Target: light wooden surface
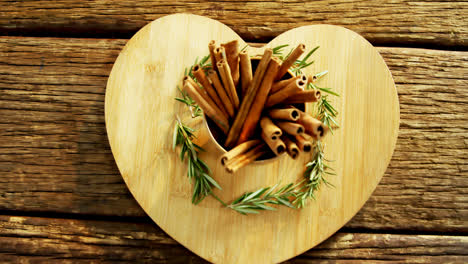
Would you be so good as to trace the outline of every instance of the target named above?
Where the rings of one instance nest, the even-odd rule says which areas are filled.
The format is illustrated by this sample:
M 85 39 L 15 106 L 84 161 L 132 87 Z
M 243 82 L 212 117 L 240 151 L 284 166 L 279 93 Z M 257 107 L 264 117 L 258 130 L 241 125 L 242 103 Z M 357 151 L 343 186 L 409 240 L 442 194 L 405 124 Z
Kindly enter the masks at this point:
M 107 85 L 105 110 L 107 131 L 115 159 L 124 179 L 133 195 L 150 217 L 170 235 L 186 247 L 210 261 L 229 263 L 266 263 L 283 261 L 305 251 L 325 239 L 345 224 L 360 209 L 380 180 L 392 155 L 397 136 L 399 120 L 398 100 L 392 77 L 382 58 L 370 44 L 354 32 L 335 26 L 313 26 L 301 27 L 282 34 L 270 42 L 267 46 L 274 46 L 287 43 L 294 46 L 303 41 L 309 49 L 321 45 L 313 69 L 308 69 L 305 73 L 313 73 L 327 68 L 330 73 L 322 85 L 335 88 L 342 96 L 334 102 L 340 114 L 341 129 L 326 141 L 327 157 L 332 160 L 338 175 L 330 180 L 336 187 L 319 192 L 317 200 L 301 211 L 282 208 L 276 212 L 266 212 L 258 216 L 243 216 L 223 208 L 214 200 L 208 199 L 198 206 L 190 204 L 191 186 L 185 178 L 185 166 L 181 166 L 177 154 L 170 150 L 174 114 L 182 115 L 186 110 L 173 100 L 185 67 L 191 65 L 196 57 L 206 55 L 208 42 L 212 39 L 222 42 L 239 38 L 233 31 L 220 23 L 206 18 L 190 15 L 173 15 L 158 20 L 144 27 L 129 41 L 116 61 Z M 278 183 L 295 181 L 300 178 L 303 166 L 310 157 L 304 154 L 298 162 L 285 158 L 273 163 L 249 167 L 234 175 L 226 174 L 218 164 L 218 153 L 203 131 L 200 139 L 208 154 L 203 156 L 214 173 L 214 177 L 225 189 L 218 195 L 227 202 L 246 191 Z M 259 49 L 250 48 L 251 53 L 261 53 Z

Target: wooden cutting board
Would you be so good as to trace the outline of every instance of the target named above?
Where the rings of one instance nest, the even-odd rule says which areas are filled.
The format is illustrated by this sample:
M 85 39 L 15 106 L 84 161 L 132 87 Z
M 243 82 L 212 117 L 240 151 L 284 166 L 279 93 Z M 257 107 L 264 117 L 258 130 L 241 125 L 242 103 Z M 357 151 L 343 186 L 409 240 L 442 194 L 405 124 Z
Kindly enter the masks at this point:
M 120 171 L 131 193 L 146 212 L 165 232 L 189 249 L 209 261 L 219 263 L 265 263 L 280 262 L 295 256 L 313 247 L 333 234 L 354 216 L 373 192 L 385 171 L 395 147 L 399 124 L 399 105 L 396 89 L 391 74 L 382 58 L 372 45 L 356 33 L 342 27 L 327 25 L 315 25 L 300 27 L 281 34 L 266 46 L 273 47 L 284 44 L 294 47 L 299 43 L 305 43 L 308 51 L 319 44 L 319 49 L 313 56 L 315 63 L 304 72 L 310 74 L 328 69 L 329 73 L 318 85 L 325 87 L 331 87 L 342 96 L 331 100 L 339 112 L 340 129 L 325 139 L 325 154 L 338 174 L 327 178 L 335 187 L 322 187 L 315 201 L 310 201 L 302 211 L 282 207 L 275 211 L 246 216 L 222 207 L 219 202 L 209 197 L 196 206 L 191 203 L 192 187 L 186 176 L 186 167 L 171 146 L 175 116 L 179 114 L 185 121 L 190 119 L 186 107 L 174 100 L 186 67 L 192 65 L 196 58 L 208 55 L 208 42 L 213 39 L 220 43 L 238 39 L 242 48 L 246 44 L 234 31 L 219 22 L 204 17 L 186 14 L 177 14 L 160 18 L 142 28 L 126 45 L 117 59 L 108 80 L 105 103 L 105 118 L 111 148 Z M 219 162 L 220 152 L 209 137 L 203 122 L 192 120 L 188 123 L 199 128 L 199 141 L 207 151 L 202 157 L 213 171 L 213 176 L 224 189 L 215 193 L 225 201 L 230 201 L 247 191 L 251 191 L 278 183 L 296 182 L 301 178 L 305 163 L 311 159 L 310 155 L 302 155 L 297 161 L 284 156 L 270 163 L 251 165 L 232 175 L 225 173 Z M 250 55 L 262 54 L 264 49 L 248 47 Z

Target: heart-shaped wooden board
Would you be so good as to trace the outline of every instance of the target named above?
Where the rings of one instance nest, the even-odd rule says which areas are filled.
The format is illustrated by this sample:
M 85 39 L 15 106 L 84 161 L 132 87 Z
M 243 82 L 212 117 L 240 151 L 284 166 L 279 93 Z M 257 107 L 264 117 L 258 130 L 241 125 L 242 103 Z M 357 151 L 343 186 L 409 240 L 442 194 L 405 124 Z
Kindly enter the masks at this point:
M 189 120 L 187 107 L 174 100 L 186 68 L 208 53 L 208 42 L 213 39 L 220 43 L 238 39 L 242 48 L 246 43 L 225 24 L 204 17 L 186 14 L 177 14 L 160 18 L 145 26 L 129 41 L 115 62 L 107 84 L 105 104 L 105 118 L 110 145 L 118 167 L 131 193 L 149 216 L 168 234 L 189 249 L 209 261 L 219 263 L 265 263 L 280 262 L 295 256 L 313 247 L 333 234 L 355 215 L 370 196 L 383 175 L 390 160 L 396 143 L 399 124 L 399 106 L 396 89 L 391 74 L 382 58 L 372 45 L 356 33 L 341 27 L 328 25 L 315 25 L 300 27 L 281 34 L 269 43 L 268 48 L 288 43 L 292 47 L 304 42 L 308 50 L 321 46 L 313 56 L 315 63 L 304 71 L 307 75 L 328 69 L 329 74 L 320 81 L 319 86 L 331 87 L 342 96 L 331 100 L 339 112 L 340 129 L 325 139 L 325 154 L 338 174 L 327 178 L 335 187 L 323 187 L 302 211 L 282 207 L 275 211 L 265 211 L 258 215 L 245 216 L 221 206 L 219 202 L 209 197 L 197 206 L 191 203 L 192 186 L 186 176 L 186 165 L 179 160 L 178 151 L 172 150 L 172 134 L 176 115 Z M 213 176 L 224 189 L 215 193 L 224 201 L 231 201 L 243 193 L 279 183 L 297 182 L 302 176 L 304 165 L 312 157 L 303 154 L 297 161 L 285 156 L 269 163 L 250 165 L 234 174 L 227 174 L 219 162 L 220 152 L 209 138 L 206 128 L 199 124 L 199 141 L 207 151 L 202 156 L 213 172 Z M 263 48 L 249 48 L 249 55 L 262 54 Z

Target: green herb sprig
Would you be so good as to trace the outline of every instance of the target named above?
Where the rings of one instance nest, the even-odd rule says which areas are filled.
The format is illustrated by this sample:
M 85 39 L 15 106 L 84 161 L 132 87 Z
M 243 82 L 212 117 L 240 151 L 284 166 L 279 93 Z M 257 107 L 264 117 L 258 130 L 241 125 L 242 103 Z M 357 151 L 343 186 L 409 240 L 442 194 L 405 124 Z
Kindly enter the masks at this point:
M 296 192 L 295 200 L 293 201 L 295 208 L 303 208 L 306 204 L 309 199 L 315 199 L 315 192 L 320 189 L 321 185 L 323 183 L 329 186 L 334 186 L 326 180 L 325 175 L 335 175 L 333 169 L 327 164 L 325 159 L 322 144 L 318 140 L 314 150 L 314 156 L 312 160 L 306 164 L 306 169 L 304 175 L 305 180 L 299 191 Z
M 210 176 L 211 171 L 206 163 L 199 158 L 199 152 L 204 151 L 200 146 L 192 142 L 195 137 L 193 133 L 195 130 L 185 125 L 181 122 L 179 117 L 177 117 L 173 135 L 173 150 L 178 146 L 181 146 L 180 158 L 183 163 L 187 159 L 187 176 L 194 184 L 192 199 L 192 203 L 197 204 L 201 202 L 207 195 L 213 195 L 212 191 L 214 187 L 220 189 L 221 189 L 220 185 Z
M 312 55 L 319 47 L 320 46 L 317 46 L 305 55 L 303 59 L 297 60 L 296 61 L 293 65 L 291 69 L 291 70 L 296 76 L 302 74 L 302 70 L 307 67 L 313 64 L 315 62 L 313 61 L 308 61 L 308 60 Z
M 227 207 L 236 211 L 242 214 L 258 214 L 262 210 L 275 210 L 277 209 L 268 205 L 279 205 L 286 206 L 292 208 L 296 208 L 290 203 L 290 199 L 294 197 L 295 195 L 297 185 L 291 183 L 277 189 L 278 183 L 272 187 L 261 188 L 253 192 L 248 192 L 244 194 L 227 206 Z
M 179 91 L 182 96 L 181 98 L 179 97 L 177 97 L 174 99 L 188 106 L 190 110 L 191 114 L 191 117 L 194 118 L 202 115 L 202 110 L 198 105 L 185 91 L 181 90 L 179 86 L 177 86 L 177 87 Z

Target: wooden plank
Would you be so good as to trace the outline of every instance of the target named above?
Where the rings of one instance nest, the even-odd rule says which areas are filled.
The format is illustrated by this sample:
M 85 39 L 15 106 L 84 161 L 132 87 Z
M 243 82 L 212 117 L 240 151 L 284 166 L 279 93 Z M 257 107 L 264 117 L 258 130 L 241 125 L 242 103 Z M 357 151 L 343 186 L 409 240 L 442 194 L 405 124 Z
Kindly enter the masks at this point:
M 123 182 L 115 165 L 107 141 L 103 115 L 105 86 L 112 64 L 126 40 L 27 38 L 5 38 L 0 38 L 0 176 L 0 210 L 14 210 L 128 216 L 145 216 L 143 212 L 132 198 Z M 401 111 L 401 124 L 397 147 L 389 168 L 373 195 L 361 211 L 347 226 L 355 228 L 430 230 L 467 232 L 468 203 L 466 197 L 468 190 L 466 179 L 468 164 L 466 154 L 468 133 L 468 81 L 463 77 L 467 75 L 468 52 L 454 52 L 417 49 L 379 48 L 393 74 L 398 88 Z
M 57 219 L 33 217 L 0 216 L 0 262 L 20 263 L 79 263 L 83 262 L 104 263 L 129 263 L 134 262 L 145 263 L 207 263 L 180 245 L 152 223 L 134 223 L 65 219 Z M 460 263 L 468 261 L 468 255 L 466 251 L 468 244 L 468 237 L 464 236 L 407 235 L 391 234 L 372 234 L 339 232 L 317 247 L 287 262 L 290 263 L 376 263 L 380 262 L 393 263 Z
M 375 44 L 427 44 L 447 46 L 468 46 L 468 21 L 466 17 L 468 6 L 467 1 L 445 2 L 400 0 L 394 1 L 360 1 L 356 0 L 348 1 L 327 0 L 323 1 L 274 1 L 270 0 L 254 1 L 249 0 L 239 1 L 228 0 L 220 2 L 212 0 L 199 2 L 191 0 L 173 1 L 114 1 L 108 0 L 91 2 L 62 0 L 56 1 L 18 1 L 13 4 L 7 0 L 1 0 L 0 29 L 3 34 L 73 36 L 114 36 L 118 34 L 129 37 L 147 23 L 162 16 L 174 13 L 192 13 L 216 19 L 228 25 L 247 41 L 266 41 L 283 32 L 298 26 L 313 24 L 332 24 L 344 26 L 358 32 Z

